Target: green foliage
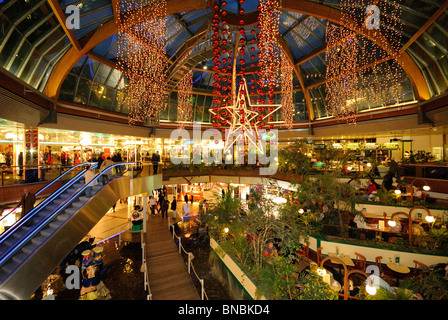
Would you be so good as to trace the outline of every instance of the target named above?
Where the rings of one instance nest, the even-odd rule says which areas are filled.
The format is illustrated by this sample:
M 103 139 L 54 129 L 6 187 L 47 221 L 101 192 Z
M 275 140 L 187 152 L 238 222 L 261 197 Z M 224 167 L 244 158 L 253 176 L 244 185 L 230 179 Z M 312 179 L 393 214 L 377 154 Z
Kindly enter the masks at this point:
M 310 265 L 310 268 L 305 276 L 298 279 L 298 283 L 302 285 L 302 290 L 298 297 L 299 300 L 335 300 L 338 298 L 336 290 L 331 289 L 330 285 L 323 281 L 323 278 L 317 272 L 317 266 L 313 265 Z
M 409 288 L 418 293 L 421 294 L 424 299 L 431 300 L 444 300 L 448 299 L 448 278 L 444 274 L 444 270 L 441 272 L 438 270 L 431 269 L 426 272 L 424 276 L 411 279 L 410 282 Z
M 287 148 L 280 149 L 278 152 L 278 167 L 279 171 L 293 173 L 301 175 L 307 174 L 311 167 L 311 162 L 310 158 L 306 155 L 304 145 L 304 141 L 298 140 L 288 145 Z
M 392 292 L 389 291 L 382 287 L 378 289 L 375 295 L 370 295 L 366 294 L 365 299 L 366 300 L 416 300 L 416 296 L 415 296 L 413 291 L 412 291 L 407 288 L 402 287 L 398 288 L 394 287 Z
M 263 295 L 269 299 L 288 299 L 290 300 L 298 298 L 299 292 L 295 286 L 297 282 L 296 279 L 297 278 L 296 267 L 289 259 L 281 256 L 276 255 L 266 261 L 265 266 L 260 270 L 259 277 L 257 284 L 258 293 Z
M 206 215 L 201 217 L 207 225 L 208 224 L 211 228 L 211 234 L 216 240 L 223 241 L 228 235 L 224 228 L 228 228 L 230 232 L 234 233 L 241 230 L 241 217 L 245 216 L 245 214 L 241 201 L 234 199 L 231 195 L 231 189 L 229 192 L 225 192 L 224 198 L 221 194 L 216 192 L 214 195 L 214 201 L 212 201 Z
M 347 220 L 347 216 L 356 213 L 355 209 L 355 204 L 359 198 L 356 194 L 354 189 L 347 183 L 340 182 L 337 176 L 329 173 L 325 173 L 315 177 L 308 177 L 305 182 L 295 185 L 297 190 L 294 194 L 294 198 L 299 202 L 304 209 L 308 209 L 310 213 L 315 215 L 315 220 L 319 221 L 322 213 L 329 219 L 337 219 L 339 226 L 341 235 L 344 236 L 346 232 L 345 224 Z

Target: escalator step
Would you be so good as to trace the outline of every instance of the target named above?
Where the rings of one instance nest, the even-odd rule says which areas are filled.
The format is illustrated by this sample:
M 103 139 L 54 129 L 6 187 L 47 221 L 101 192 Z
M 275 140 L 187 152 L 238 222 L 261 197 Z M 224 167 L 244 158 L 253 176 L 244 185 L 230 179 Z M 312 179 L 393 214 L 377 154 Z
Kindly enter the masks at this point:
M 15 232 L 12 235 L 14 238 L 19 239 L 23 237 L 26 233 L 26 231 L 24 230 L 19 230 Z
M 70 207 L 72 208 L 68 208 L 64 211 L 70 215 L 72 215 L 78 211 L 79 209 L 79 207 Z
M 84 201 L 75 201 L 77 202 L 73 202 L 72 205 L 73 207 L 78 208 L 82 207 L 85 203 Z
M 20 253 L 16 254 L 12 257 L 13 261 L 17 263 L 17 264 L 21 264 L 29 255 L 28 255 L 23 252 L 18 252 Z
M 43 236 L 48 237 L 52 235 L 54 231 L 52 228 L 47 228 L 43 230 L 40 231 L 42 232 L 40 232 Z
M 22 249 L 23 252 L 28 255 L 32 253 L 36 248 L 36 246 L 32 244 L 31 244 L 24 246 Z
M 73 214 L 67 213 L 63 213 L 65 214 L 61 214 L 57 216 L 56 220 L 63 222 L 64 222 Z M 65 212 L 66 212 L 70 209 L 66 209 Z
M 7 248 L 9 248 L 13 246 L 14 244 L 14 242 L 13 244 L 9 238 L 8 240 L 4 241 L 3 242 L 4 246 L 5 244 Z
M 52 222 L 49 225 L 51 228 L 56 229 L 60 227 L 63 223 L 63 221 L 60 221 L 56 220 Z
M 0 274 L 4 273 L 6 275 L 11 274 L 17 267 L 17 263 L 11 259 L 2 266 Z
M 34 244 L 38 245 L 42 244 L 46 239 L 47 241 L 47 237 L 43 236 L 39 236 L 34 238 L 30 241 Z

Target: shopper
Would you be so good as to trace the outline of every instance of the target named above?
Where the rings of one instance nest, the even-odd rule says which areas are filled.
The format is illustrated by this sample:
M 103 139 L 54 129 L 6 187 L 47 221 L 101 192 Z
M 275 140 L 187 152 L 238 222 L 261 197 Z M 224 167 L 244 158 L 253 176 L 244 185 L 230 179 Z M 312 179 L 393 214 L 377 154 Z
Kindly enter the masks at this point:
M 177 206 L 177 202 L 175 198 L 174 198 L 171 204 L 171 209 L 173 212 L 173 219 L 176 219 Z
M 101 152 L 97 160 L 97 168 L 100 169 L 102 165 L 102 164 L 105 160 L 104 156 L 104 152 Z
M 150 206 L 152 216 L 156 215 L 155 214 L 156 201 L 153 195 L 152 197 L 151 195 L 149 204 Z
M 158 165 L 160 161 L 160 156 L 158 151 L 155 152 L 157 153 L 154 153 L 152 157 L 153 169 L 153 174 L 157 174 L 158 170 Z
M 191 213 L 190 206 L 188 203 L 189 202 L 185 202 L 183 205 L 182 209 L 183 213 L 184 216 L 185 214 L 185 216 L 190 214 Z
M 24 194 L 21 200 L 21 204 L 22 208 L 21 215 L 19 219 L 24 217 L 26 215 L 34 208 L 34 203 L 35 205 L 36 198 L 34 194 L 28 191 L 28 189 L 24 189 Z
M 104 172 L 102 171 L 114 165 L 114 163 L 109 156 L 104 162 L 103 161 L 100 168 L 100 172 Z M 110 168 L 103 173 L 103 178 L 102 180 L 104 185 L 110 181 L 112 173 L 111 175 L 112 168 Z
M 163 202 L 162 203 L 162 218 L 168 217 L 169 201 L 168 199 L 164 198 Z
M 163 215 L 163 205 L 165 200 L 165 196 L 163 192 L 160 192 L 159 195 L 157 203 L 158 207 L 157 210 L 158 208 L 158 213 L 162 212 Z
M 86 185 L 94 179 L 96 175 L 94 171 L 93 171 L 91 167 L 88 167 L 88 168 L 85 174 L 84 175 L 85 183 Z M 95 180 L 86 188 L 85 192 L 86 196 L 90 198 L 91 197 L 91 193 L 92 187 L 98 184 L 98 182 L 99 181 Z

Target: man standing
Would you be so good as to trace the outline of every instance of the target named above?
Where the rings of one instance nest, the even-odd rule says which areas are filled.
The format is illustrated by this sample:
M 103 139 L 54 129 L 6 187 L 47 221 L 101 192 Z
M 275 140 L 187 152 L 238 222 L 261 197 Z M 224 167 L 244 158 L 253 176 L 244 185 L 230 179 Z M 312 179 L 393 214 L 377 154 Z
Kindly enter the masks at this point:
M 162 205 L 162 218 L 168 217 L 168 214 L 169 202 L 167 198 L 163 198 L 163 201 L 161 205 Z
M 154 153 L 152 157 L 153 169 L 153 174 L 157 174 L 158 170 L 158 164 L 160 161 L 160 156 L 158 151 L 156 151 L 155 155 Z
M 109 156 L 107 159 L 101 163 L 100 172 L 101 172 L 115 164 L 114 163 Z M 103 173 L 103 186 L 111 180 L 112 171 L 112 168 L 109 169 Z
M 22 211 L 21 212 L 21 217 L 19 218 L 22 218 L 31 211 L 34 207 L 34 206 L 36 199 L 35 195 L 27 190 L 26 188 L 24 191 L 24 194 L 21 200 Z
M 99 156 L 98 155 L 97 163 L 97 167 L 98 171 L 100 169 L 102 164 L 105 160 L 104 156 L 104 152 L 101 152 Z
M 88 168 L 85 174 L 84 173 L 85 183 L 86 185 L 92 181 L 95 177 L 96 175 L 90 166 Z M 92 187 L 98 184 L 98 180 L 94 181 L 86 188 L 85 192 L 87 197 L 91 198 L 91 193 Z

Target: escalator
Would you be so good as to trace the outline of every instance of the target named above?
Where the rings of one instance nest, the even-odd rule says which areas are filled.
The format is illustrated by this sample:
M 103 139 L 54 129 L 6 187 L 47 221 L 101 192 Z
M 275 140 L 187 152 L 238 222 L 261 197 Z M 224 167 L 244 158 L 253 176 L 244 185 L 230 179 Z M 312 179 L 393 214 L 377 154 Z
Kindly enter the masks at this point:
M 72 179 L 67 179 L 67 178 L 74 174 L 75 176 L 77 171 L 82 170 L 88 167 L 97 168 L 97 162 L 86 162 L 88 163 L 79 164 L 70 168 L 70 169 L 66 171 L 61 174 L 55 179 L 39 190 L 35 194 L 36 198 L 44 194 L 48 190 L 50 190 L 59 183 L 62 183 L 62 187 L 65 183 L 66 178 L 68 182 Z M 17 207 L 7 214 L 0 219 L 0 223 L 2 223 L 11 217 L 17 214 L 21 206 L 17 206 Z M 0 243 L 5 236 L 5 235 L 2 228 L 0 232 Z M 19 221 L 16 221 L 11 227 L 10 232 L 18 225 Z M 45 199 L 42 205 L 46 204 Z M 51 196 L 46 198 L 48 199 L 52 196 Z M 1 248 L 0 253 L 1 255 Z
M 135 194 L 151 191 L 154 187 L 160 187 L 162 182 L 161 175 L 155 176 L 134 178 L 133 163 L 123 163 L 114 165 L 97 174 L 91 182 L 86 185 L 83 177 L 86 169 L 82 170 L 72 179 L 37 206 L 28 214 L 0 236 L 0 299 L 28 299 L 48 276 L 102 217 L 118 199 Z M 114 179 L 104 185 L 100 182 L 102 176 L 120 166 L 120 174 L 115 175 Z M 90 198 L 84 195 L 86 188 L 92 185 L 96 180 L 98 184 L 92 187 L 92 194 Z M 121 170 L 122 166 L 126 166 L 126 170 Z

